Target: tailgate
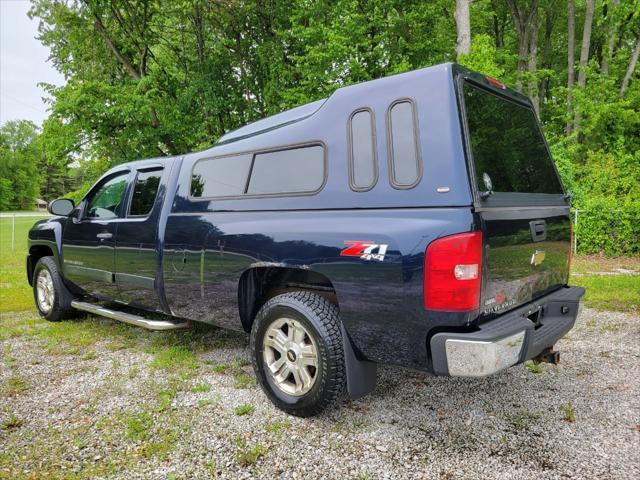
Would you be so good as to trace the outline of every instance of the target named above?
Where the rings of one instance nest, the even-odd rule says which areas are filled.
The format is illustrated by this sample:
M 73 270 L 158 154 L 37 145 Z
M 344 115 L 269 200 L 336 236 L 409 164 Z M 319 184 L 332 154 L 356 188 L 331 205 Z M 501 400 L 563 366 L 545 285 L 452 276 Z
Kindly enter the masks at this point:
M 483 275 L 483 287 L 480 304 L 481 312 L 487 314 L 505 311 L 533 300 L 567 284 L 568 278 L 571 241 L 570 221 L 568 207 L 535 209 L 531 210 L 492 209 L 480 212 L 485 248 Z
M 463 79 L 459 84 L 469 175 L 475 199 L 474 206 L 478 221 L 483 233 L 484 247 L 480 311 L 484 314 L 503 312 L 529 302 L 566 284 L 568 279 L 571 236 L 569 205 L 533 108 L 525 97 L 501 85 L 497 87 L 482 77 L 475 75 Z

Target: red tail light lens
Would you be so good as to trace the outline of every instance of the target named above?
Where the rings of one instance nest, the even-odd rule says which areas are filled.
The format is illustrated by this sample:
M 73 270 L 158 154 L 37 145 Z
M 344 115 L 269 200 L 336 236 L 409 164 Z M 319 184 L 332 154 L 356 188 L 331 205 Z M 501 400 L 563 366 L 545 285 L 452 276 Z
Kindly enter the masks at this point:
M 429 244 L 426 251 L 424 269 L 424 308 L 432 310 L 457 311 L 470 311 L 479 308 L 480 298 L 482 263 L 482 232 L 472 232 L 452 235 L 438 239 Z

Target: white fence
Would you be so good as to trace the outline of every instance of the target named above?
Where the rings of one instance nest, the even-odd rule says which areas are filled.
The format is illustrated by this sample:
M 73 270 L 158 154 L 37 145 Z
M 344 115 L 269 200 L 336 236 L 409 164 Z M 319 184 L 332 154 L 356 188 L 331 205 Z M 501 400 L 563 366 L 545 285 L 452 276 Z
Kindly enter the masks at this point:
M 29 217 L 40 218 L 44 218 L 52 216 L 48 212 L 38 213 L 18 213 L 4 214 L 0 213 L 0 218 L 12 218 L 11 227 L 11 250 L 14 251 L 15 249 L 15 233 L 16 229 L 15 226 L 15 222 L 16 218 Z

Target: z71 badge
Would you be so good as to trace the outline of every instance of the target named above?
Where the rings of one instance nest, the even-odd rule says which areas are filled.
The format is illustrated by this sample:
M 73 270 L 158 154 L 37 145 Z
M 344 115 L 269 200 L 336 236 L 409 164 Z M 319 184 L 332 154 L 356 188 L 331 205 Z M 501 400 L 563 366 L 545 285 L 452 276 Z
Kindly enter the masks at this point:
M 344 241 L 344 244 L 351 245 L 340 252 L 340 256 L 358 257 L 365 260 L 373 260 L 384 261 L 385 256 L 388 246 L 387 244 L 377 244 L 371 241 Z

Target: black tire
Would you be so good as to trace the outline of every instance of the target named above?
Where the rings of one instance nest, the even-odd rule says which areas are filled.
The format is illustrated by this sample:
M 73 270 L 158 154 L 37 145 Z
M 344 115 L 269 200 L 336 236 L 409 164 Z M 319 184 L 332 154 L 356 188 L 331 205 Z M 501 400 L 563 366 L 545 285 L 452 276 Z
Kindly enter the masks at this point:
M 73 297 L 64 284 L 52 257 L 47 256 L 39 259 L 35 266 L 32 280 L 34 297 L 35 304 L 41 316 L 50 321 L 58 321 L 74 317 L 76 313 L 70 304 Z M 44 308 L 38 298 L 38 280 L 41 273 L 46 270 L 49 273 L 53 287 L 53 300 L 49 309 Z
M 254 370 L 261 387 L 275 406 L 290 414 L 301 417 L 308 417 L 316 415 L 344 398 L 346 388 L 346 371 L 342 337 L 338 309 L 335 305 L 314 293 L 301 291 L 277 295 L 264 304 L 258 313 L 252 327 L 250 341 Z M 265 362 L 263 354 L 265 348 L 263 342 L 267 329 L 283 318 L 293 319 L 301 324 L 315 343 L 317 354 L 317 367 L 314 371 L 315 380 L 310 390 L 303 395 L 295 396 L 285 393 L 276 383 Z

